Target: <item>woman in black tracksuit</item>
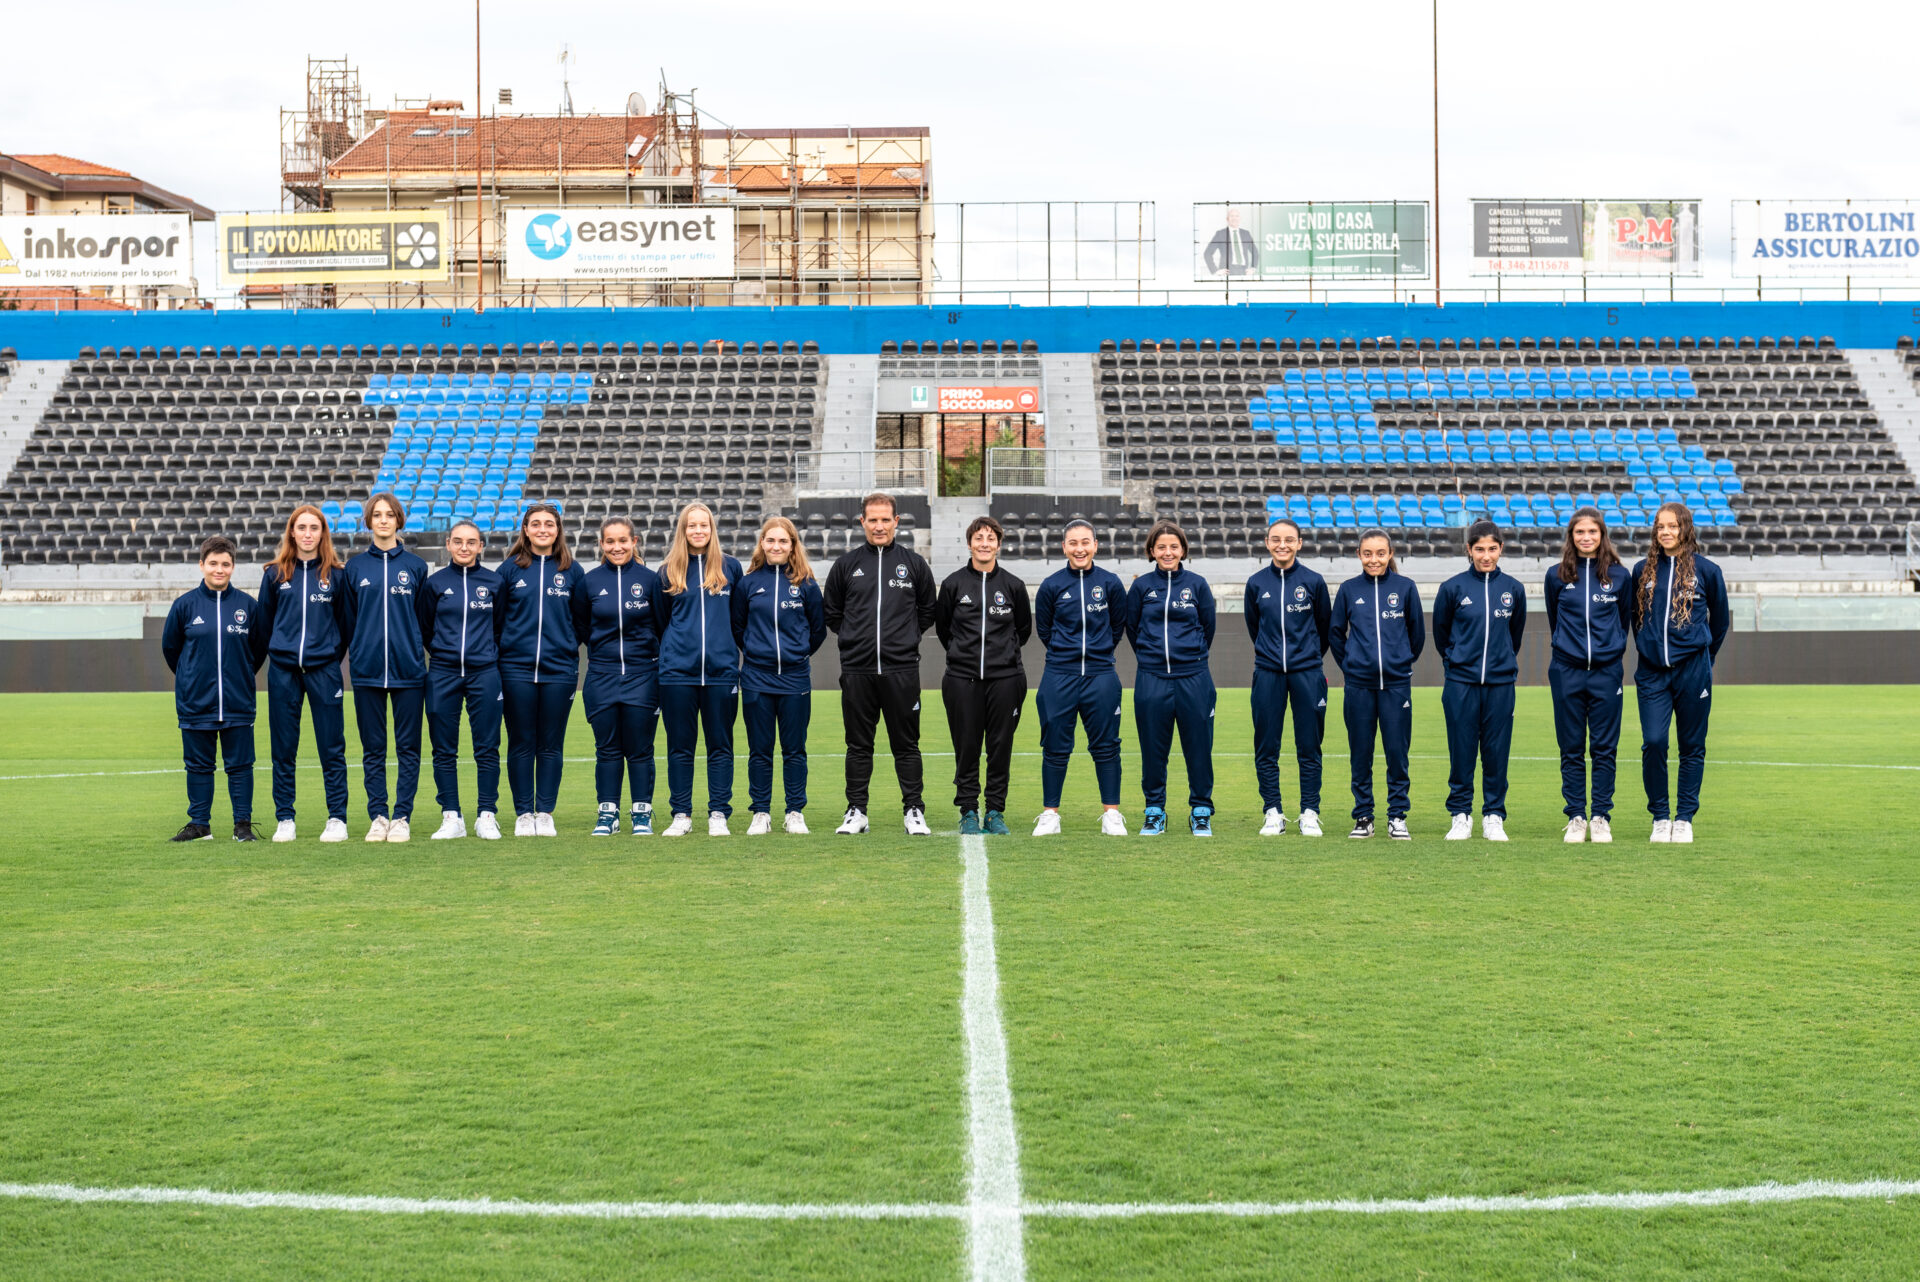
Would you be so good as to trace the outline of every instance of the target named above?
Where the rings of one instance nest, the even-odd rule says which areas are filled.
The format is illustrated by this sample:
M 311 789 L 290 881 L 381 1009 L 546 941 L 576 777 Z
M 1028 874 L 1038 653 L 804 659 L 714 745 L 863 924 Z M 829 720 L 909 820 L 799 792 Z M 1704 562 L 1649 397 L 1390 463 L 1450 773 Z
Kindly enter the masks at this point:
M 941 689 L 956 753 L 955 786 L 962 835 L 1009 833 L 1004 817 L 1014 735 L 1028 690 L 1021 650 L 1032 632 L 1031 602 L 1024 582 L 997 565 L 1004 529 L 991 516 L 979 516 L 966 528 L 970 563 L 948 577 L 940 587 L 933 625 L 948 658 Z M 984 816 L 980 813 L 981 785 L 979 766 L 983 740 L 987 757 Z

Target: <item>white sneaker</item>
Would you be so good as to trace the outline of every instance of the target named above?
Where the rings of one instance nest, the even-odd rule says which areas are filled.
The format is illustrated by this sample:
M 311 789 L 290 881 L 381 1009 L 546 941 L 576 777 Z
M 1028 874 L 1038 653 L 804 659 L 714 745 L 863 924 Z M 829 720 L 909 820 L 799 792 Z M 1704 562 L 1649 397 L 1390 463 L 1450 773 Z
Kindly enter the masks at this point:
M 443 811 L 443 821 L 439 828 L 431 834 L 431 840 L 462 839 L 468 835 L 463 815 L 458 812 Z
M 1388 834 L 1391 839 L 1398 840 L 1410 840 L 1411 836 L 1407 821 L 1404 817 L 1400 818 L 1394 818 L 1390 817 L 1388 823 Z
M 1470 815 L 1462 813 L 1453 815 L 1449 829 L 1445 836 L 1447 841 L 1461 841 L 1469 839 L 1471 835 L 1472 824 Z
M 1509 838 L 1505 831 L 1503 817 L 1498 815 L 1482 815 L 1482 834 L 1485 840 L 1497 842 L 1507 842 Z
M 297 835 L 295 819 L 279 820 L 272 838 L 273 842 L 292 842 L 296 840 Z
M 534 816 L 534 835 L 538 837 L 557 837 L 557 828 L 551 813 L 543 812 L 537 812 Z
M 842 822 L 836 830 L 836 834 L 845 835 L 866 833 L 869 829 L 869 822 L 865 813 L 855 808 L 849 808 L 846 812 Z
M 1105 809 L 1102 814 L 1101 831 L 1103 835 L 1124 837 L 1130 835 L 1123 814 L 1117 809 Z
M 909 835 L 931 835 L 932 831 L 925 818 L 923 811 L 918 808 L 910 808 L 905 811 L 903 818 L 905 830 Z
M 1032 835 L 1036 837 L 1060 834 L 1062 830 L 1059 813 L 1055 810 L 1043 810 L 1036 820 Z
M 1286 820 L 1283 812 L 1278 808 L 1268 808 L 1265 812 L 1265 821 L 1258 835 L 1267 836 L 1284 835 L 1286 828 Z
M 1653 843 L 1670 843 L 1673 839 L 1673 826 L 1670 821 L 1662 819 L 1653 821 L 1649 841 Z
M 799 835 L 808 835 L 809 831 L 803 811 L 788 811 L 785 816 L 784 825 L 785 830 L 788 834 Z
M 772 833 L 772 822 L 770 812 L 754 812 L 746 835 L 766 835 Z
M 1587 820 L 1580 816 L 1574 816 L 1569 818 L 1564 830 L 1563 841 L 1568 844 L 1578 844 L 1588 840 L 1589 826 Z M 1605 821 L 1596 819 L 1596 825 Z
M 405 843 L 410 841 L 410 820 L 403 818 L 396 818 L 390 821 L 386 840 L 390 843 Z M 327 839 L 323 833 L 322 841 Z
M 324 843 L 338 843 L 347 841 L 349 837 L 347 826 L 344 820 L 330 817 L 326 822 L 319 840 Z
M 1679 844 L 1690 844 L 1694 841 L 1693 826 L 1691 821 L 1683 821 L 1677 820 L 1672 823 L 1671 834 L 1671 842 Z
M 381 842 L 386 841 L 391 821 L 385 816 L 380 816 L 372 819 L 365 840 L 370 843 L 375 842 Z
M 530 837 L 535 835 L 535 816 L 529 813 L 516 815 L 514 826 L 514 836 L 519 837 Z
M 676 814 L 667 828 L 662 835 L 666 837 L 681 837 L 689 834 L 692 829 L 692 820 L 689 814 Z
M 477 817 L 474 829 L 475 836 L 483 840 L 499 840 L 502 835 L 495 813 L 491 811 L 481 811 Z
M 1595 843 L 1611 843 L 1613 839 L 1611 832 L 1609 819 L 1604 816 L 1595 816 L 1588 824 L 1589 840 Z
M 1322 836 L 1322 832 L 1317 811 L 1313 810 L 1302 810 L 1299 815 L 1298 820 L 1299 831 L 1302 836 L 1316 838 Z
M 718 811 L 710 811 L 708 825 L 708 836 L 713 837 L 730 836 L 728 816 Z

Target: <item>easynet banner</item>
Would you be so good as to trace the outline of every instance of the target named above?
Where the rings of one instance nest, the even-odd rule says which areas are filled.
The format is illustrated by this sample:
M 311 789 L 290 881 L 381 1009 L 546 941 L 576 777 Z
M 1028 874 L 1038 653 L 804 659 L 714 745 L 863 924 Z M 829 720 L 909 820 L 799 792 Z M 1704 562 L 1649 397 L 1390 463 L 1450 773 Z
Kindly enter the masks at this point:
M 438 282 L 448 280 L 446 214 L 437 210 L 383 210 L 362 212 L 328 212 L 305 214 L 222 215 L 218 221 L 217 240 L 221 285 L 233 287 L 262 283 Z
M 1473 257 L 1475 273 L 1498 275 L 1700 275 L 1699 201 L 1485 199 L 1472 202 Z
M 70 287 L 192 285 L 192 240 L 189 217 L 183 214 L 38 214 L 0 217 L 0 288 L 54 285 Z
M 735 211 L 722 207 L 655 207 L 508 209 L 505 240 L 506 275 L 509 280 L 607 281 L 724 278 L 735 275 Z
M 1793 276 L 1920 275 L 1920 226 L 1913 203 L 1902 200 L 1840 200 L 1836 201 L 1764 200 L 1735 202 L 1733 224 L 1734 275 L 1743 276 L 1789 275 Z

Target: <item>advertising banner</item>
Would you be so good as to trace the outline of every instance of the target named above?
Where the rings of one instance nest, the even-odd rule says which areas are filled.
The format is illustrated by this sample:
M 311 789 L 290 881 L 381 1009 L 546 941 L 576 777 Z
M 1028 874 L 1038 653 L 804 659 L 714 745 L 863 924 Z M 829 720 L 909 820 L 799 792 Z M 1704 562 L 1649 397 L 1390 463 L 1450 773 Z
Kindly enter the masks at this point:
M 1734 276 L 1786 275 L 1832 277 L 1859 275 L 1920 275 L 1920 224 L 1914 203 L 1902 200 L 1765 200 L 1735 202 L 1733 213 Z
M 940 385 L 935 388 L 934 411 L 942 413 L 1014 413 L 1031 414 L 1040 412 L 1040 389 L 1034 386 L 998 387 Z M 915 386 L 915 402 L 923 398 L 925 389 Z
M 186 214 L 37 214 L 0 217 L 0 288 L 52 285 L 83 288 L 107 286 L 191 286 L 193 277 L 191 222 Z
M 506 217 L 506 279 L 525 281 L 553 280 L 612 281 L 639 279 L 661 280 L 733 277 L 735 273 L 735 221 L 733 209 L 713 206 L 508 209 Z
M 1292 280 L 1314 277 L 1395 277 L 1419 279 L 1429 275 L 1429 227 L 1427 202 L 1356 202 L 1207 203 L 1194 205 L 1194 278 L 1199 281 L 1227 279 Z
M 434 209 L 295 214 L 223 215 L 218 219 L 217 238 L 220 283 L 230 287 L 261 283 L 328 283 L 435 282 L 448 280 L 446 214 Z
M 1698 200 L 1639 201 L 1633 200 L 1508 200 L 1472 201 L 1472 243 L 1475 273 L 1501 275 L 1698 275 L 1700 271 Z

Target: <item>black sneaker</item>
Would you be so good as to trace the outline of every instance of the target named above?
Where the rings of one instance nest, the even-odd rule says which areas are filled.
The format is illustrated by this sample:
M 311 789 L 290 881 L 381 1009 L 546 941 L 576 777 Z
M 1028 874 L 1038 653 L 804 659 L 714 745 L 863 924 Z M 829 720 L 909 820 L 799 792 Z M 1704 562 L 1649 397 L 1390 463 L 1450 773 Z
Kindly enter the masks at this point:
M 1374 824 L 1371 817 L 1356 819 L 1353 829 L 1349 832 L 1349 837 L 1353 839 L 1370 839 L 1374 834 Z
M 234 823 L 232 839 L 237 842 L 256 842 L 262 838 L 257 834 L 251 821 L 243 821 Z
M 187 842 L 211 839 L 211 831 L 209 825 L 189 822 L 170 839 L 174 842 Z

